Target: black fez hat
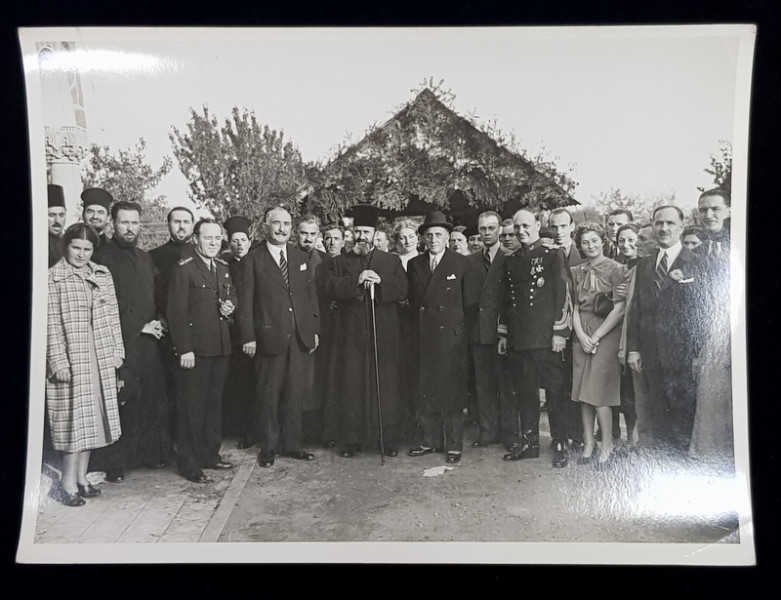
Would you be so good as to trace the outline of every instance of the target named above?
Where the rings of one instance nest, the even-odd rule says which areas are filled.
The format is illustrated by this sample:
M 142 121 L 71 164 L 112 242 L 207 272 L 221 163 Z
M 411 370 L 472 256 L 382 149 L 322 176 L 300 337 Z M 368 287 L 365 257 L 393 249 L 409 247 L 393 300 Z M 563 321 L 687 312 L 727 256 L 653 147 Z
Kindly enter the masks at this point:
M 228 234 L 229 241 L 234 234 L 240 232 L 246 234 L 249 238 L 249 231 L 251 224 L 250 220 L 243 216 L 232 216 L 225 220 L 224 224 L 223 224 Z
M 428 228 L 436 226 L 445 228 L 450 233 L 453 229 L 453 225 L 447 221 L 444 214 L 440 211 L 432 211 L 426 215 L 424 222 L 418 229 L 418 232 L 421 236 Z
M 464 230 L 464 234 L 467 239 L 473 236 L 479 235 L 479 231 L 477 226 L 475 225 L 470 225 Z
M 47 184 L 48 202 L 48 207 L 65 207 L 65 203 L 64 192 L 62 186 L 54 184 Z
M 377 228 L 378 223 L 379 209 L 371 204 L 357 204 L 352 207 L 353 227 L 357 227 L 359 226 Z
M 91 205 L 99 205 L 104 207 L 108 211 L 110 210 L 110 206 L 113 201 L 113 198 L 111 194 L 105 190 L 100 188 L 87 188 L 81 194 L 81 198 L 83 202 L 83 207 L 85 208 Z

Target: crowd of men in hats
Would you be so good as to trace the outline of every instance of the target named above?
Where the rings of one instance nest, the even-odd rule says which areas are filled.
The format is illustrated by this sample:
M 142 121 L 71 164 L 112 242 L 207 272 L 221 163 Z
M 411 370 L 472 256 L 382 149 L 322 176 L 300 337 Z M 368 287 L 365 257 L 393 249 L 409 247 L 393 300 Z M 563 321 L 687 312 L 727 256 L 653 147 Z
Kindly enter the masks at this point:
M 370 205 L 354 206 L 350 228 L 306 214 L 295 223 L 286 207 L 272 207 L 261 217 L 262 241 L 253 240 L 251 219 L 234 215 L 221 224 L 210 218 L 196 219 L 189 208 L 174 207 L 167 216 L 170 240 L 147 253 L 138 247 L 142 208 L 96 187 L 82 192 L 83 220 L 99 237 L 92 260 L 109 269 L 116 291 L 125 361 L 119 370 L 121 438 L 92 454 L 92 468 L 106 471 L 108 481 L 118 483 L 135 467 L 161 467 L 174 458 L 180 474 L 192 482 L 208 482 L 204 469 L 232 469 L 219 454 L 223 439 L 223 403 L 231 409 L 241 448 L 259 447 L 258 465 L 271 469 L 279 457 L 312 462 L 317 458 L 305 442 L 321 444 L 347 460 L 362 451 L 395 458 L 405 442 L 409 458 L 442 452 L 448 464 L 458 463 L 464 453 L 465 418 L 478 426 L 472 449 L 504 445 L 504 461 L 535 459 L 541 456 L 540 419 L 543 408 L 549 415 L 552 467 L 565 468 L 572 459 L 607 469 L 617 454 L 621 413 L 626 425 L 626 444 L 702 458 L 732 458 L 731 401 L 729 394 L 729 193 L 716 188 L 699 197 L 700 228 L 684 231 L 684 215 L 677 206 L 657 206 L 648 224 L 634 224 L 630 211 L 618 210 L 606 216 L 605 225 L 588 223 L 576 228 L 572 214 L 565 208 L 553 209 L 546 222 L 532 209 L 521 209 L 509 220 L 492 211 L 482 212 L 475 228 L 454 227 L 441 211 L 430 212 L 421 224 L 402 219 L 391 230 L 379 227 L 378 210 Z M 61 260 L 65 210 L 62 187 L 49 185 L 49 267 Z M 599 302 L 608 305 L 604 315 L 589 325 Z M 599 288 L 608 263 L 612 284 Z M 114 237 L 104 235 L 110 217 Z M 595 413 L 601 431 L 593 432 Z

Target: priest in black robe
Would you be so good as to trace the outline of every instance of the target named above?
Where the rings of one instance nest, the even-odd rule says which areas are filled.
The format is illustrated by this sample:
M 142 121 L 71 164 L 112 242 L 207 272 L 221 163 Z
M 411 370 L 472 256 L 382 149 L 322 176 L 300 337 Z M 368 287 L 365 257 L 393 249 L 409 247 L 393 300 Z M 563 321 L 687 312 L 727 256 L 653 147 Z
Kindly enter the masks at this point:
M 112 206 L 114 237 L 93 255 L 93 260 L 108 267 L 113 277 L 118 303 L 126 358 L 119 374 L 124 386 L 119 395 L 122 435 L 116 443 L 93 453 L 94 466 L 106 471 L 108 481 L 122 482 L 126 470 L 144 466 L 159 468 L 165 466 L 171 447 L 166 391 L 159 350 L 159 341 L 163 334 L 163 327 L 158 319 L 154 295 L 155 265 L 150 255 L 137 247 L 141 209 L 136 202 L 119 201 Z
M 336 304 L 335 317 L 330 345 L 330 360 L 326 390 L 325 422 L 336 423 L 336 439 L 343 457 L 348 458 L 365 447 L 375 445 L 379 440 L 380 412 L 378 408 L 376 362 L 379 366 L 379 391 L 385 453 L 389 456 L 397 456 L 399 426 L 403 417 L 404 397 L 407 392 L 401 379 L 405 345 L 401 336 L 400 305 L 407 297 L 407 278 L 399 257 L 374 248 L 373 240 L 378 218 L 378 209 L 369 205 L 360 205 L 353 208 L 355 243 L 350 252 L 336 257 L 329 262 L 325 280 L 325 293 Z M 371 290 L 373 286 L 375 323 L 371 314 Z M 376 340 L 373 334 L 376 323 Z

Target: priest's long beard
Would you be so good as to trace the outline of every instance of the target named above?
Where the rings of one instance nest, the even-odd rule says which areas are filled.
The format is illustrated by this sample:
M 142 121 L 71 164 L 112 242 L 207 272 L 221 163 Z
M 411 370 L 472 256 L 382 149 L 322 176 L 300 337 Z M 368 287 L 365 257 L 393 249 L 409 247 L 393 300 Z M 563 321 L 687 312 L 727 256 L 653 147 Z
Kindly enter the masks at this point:
M 371 245 L 367 242 L 363 241 L 357 241 L 353 247 L 353 251 L 356 255 L 361 256 L 365 256 L 373 249 Z

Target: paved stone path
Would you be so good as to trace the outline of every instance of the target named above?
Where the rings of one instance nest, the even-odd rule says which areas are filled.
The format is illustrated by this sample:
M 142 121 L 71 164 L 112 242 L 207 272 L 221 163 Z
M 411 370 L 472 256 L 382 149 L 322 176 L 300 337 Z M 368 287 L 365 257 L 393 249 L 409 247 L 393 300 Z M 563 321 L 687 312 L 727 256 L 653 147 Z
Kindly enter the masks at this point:
M 45 475 L 42 479 L 42 495 L 37 517 L 35 543 L 188 543 L 217 541 L 241 491 L 249 478 L 255 463 L 255 453 L 227 449 L 222 455 L 237 466 L 231 471 L 205 471 L 215 483 L 205 484 L 190 483 L 169 467 L 162 470 L 141 469 L 130 471 L 122 484 L 101 483 L 102 496 L 88 500 L 85 506 L 78 507 L 65 507 L 48 496 L 51 479 Z

